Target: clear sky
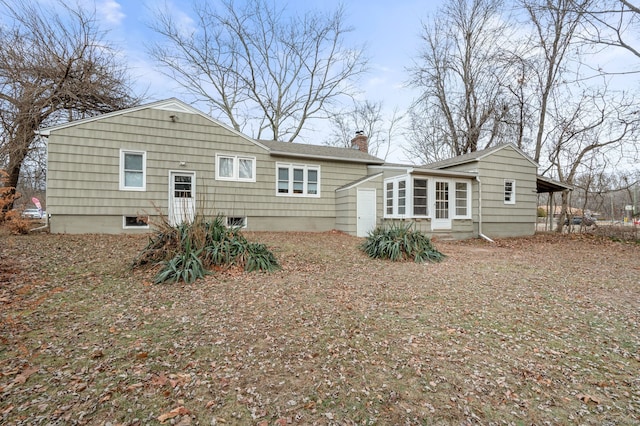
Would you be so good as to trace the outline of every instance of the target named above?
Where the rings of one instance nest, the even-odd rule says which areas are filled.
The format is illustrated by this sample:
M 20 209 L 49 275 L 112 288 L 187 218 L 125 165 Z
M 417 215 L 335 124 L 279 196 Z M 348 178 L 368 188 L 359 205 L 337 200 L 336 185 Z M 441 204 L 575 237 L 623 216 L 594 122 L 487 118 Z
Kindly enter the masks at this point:
M 422 21 L 427 19 L 428 15 L 435 12 L 441 1 L 409 0 L 349 0 L 345 1 L 331 0 L 317 0 L 287 1 L 275 0 L 279 6 L 286 6 L 288 10 L 302 12 L 313 9 L 332 11 L 343 5 L 348 23 L 353 29 L 347 41 L 348 45 L 365 45 L 367 54 L 370 59 L 370 71 L 361 81 L 362 99 L 383 102 L 386 111 L 390 113 L 395 107 L 405 110 L 416 95 L 405 87 L 408 76 L 406 71 L 419 49 Z M 146 53 L 145 43 L 150 41 L 155 37 L 148 24 L 152 18 L 150 9 L 165 4 L 164 0 L 86 0 L 89 4 L 94 3 L 100 20 L 109 33 L 108 39 L 121 49 L 132 72 L 137 78 L 141 89 L 145 88 L 151 101 L 175 96 L 189 102 L 188 96 L 171 81 L 156 70 L 156 66 Z M 191 11 L 191 0 L 168 0 L 167 4 L 175 13 L 177 19 Z M 392 156 L 399 158 L 401 151 L 397 149 Z M 323 142 L 308 140 L 304 142 L 315 143 Z

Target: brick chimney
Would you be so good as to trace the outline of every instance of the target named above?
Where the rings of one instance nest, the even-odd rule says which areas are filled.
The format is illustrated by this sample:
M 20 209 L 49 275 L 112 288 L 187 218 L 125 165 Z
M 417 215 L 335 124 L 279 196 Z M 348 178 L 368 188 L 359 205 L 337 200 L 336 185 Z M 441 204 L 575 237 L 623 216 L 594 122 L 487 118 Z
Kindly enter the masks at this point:
M 368 153 L 368 138 L 361 129 L 360 131 L 356 131 L 356 135 L 351 141 L 351 148 L 356 149 L 357 149 L 362 152 L 367 153 Z

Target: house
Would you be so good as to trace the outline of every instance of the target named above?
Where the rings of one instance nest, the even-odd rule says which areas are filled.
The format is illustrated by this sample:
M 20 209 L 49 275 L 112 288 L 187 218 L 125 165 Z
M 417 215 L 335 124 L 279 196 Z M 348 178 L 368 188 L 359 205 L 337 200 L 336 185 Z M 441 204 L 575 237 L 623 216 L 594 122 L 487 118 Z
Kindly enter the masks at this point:
M 229 226 L 239 226 L 251 231 L 323 231 L 335 229 L 363 237 L 377 225 L 394 221 L 410 221 L 426 233 L 461 238 L 489 235 L 495 237 L 533 234 L 536 215 L 537 165 L 513 145 L 506 145 L 422 167 L 389 164 L 367 153 L 367 137 L 359 133 L 352 142 L 355 149 L 257 140 L 242 134 L 176 99 L 170 99 L 42 129 L 39 134 L 48 138 L 47 204 L 51 233 L 125 233 L 148 232 L 154 216 L 162 214 L 173 224 L 192 219 L 196 211 L 224 217 Z M 555 191 L 567 188 L 551 182 Z

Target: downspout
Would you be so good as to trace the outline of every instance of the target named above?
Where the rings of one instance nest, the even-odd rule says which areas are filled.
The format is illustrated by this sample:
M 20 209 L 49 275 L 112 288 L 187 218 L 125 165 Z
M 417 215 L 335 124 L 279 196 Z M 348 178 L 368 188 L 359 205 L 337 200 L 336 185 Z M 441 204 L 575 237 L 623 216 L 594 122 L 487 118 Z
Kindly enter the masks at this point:
M 476 181 L 478 182 L 479 190 L 478 213 L 478 222 L 479 236 L 489 242 L 494 243 L 494 240 L 483 234 L 482 227 L 482 184 L 479 178 L 479 176 L 476 176 Z
M 43 229 L 47 229 L 49 226 L 49 214 L 47 213 L 46 217 L 45 221 L 46 220 L 44 225 L 36 228 L 30 229 L 29 232 L 33 232 L 43 230 Z

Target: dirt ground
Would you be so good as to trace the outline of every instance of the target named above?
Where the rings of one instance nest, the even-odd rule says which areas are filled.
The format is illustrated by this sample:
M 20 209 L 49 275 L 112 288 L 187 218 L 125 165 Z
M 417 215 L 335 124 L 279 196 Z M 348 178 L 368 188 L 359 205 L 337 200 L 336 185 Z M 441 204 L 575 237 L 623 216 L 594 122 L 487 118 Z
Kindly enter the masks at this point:
M 640 424 L 640 245 L 586 234 L 541 234 L 528 238 L 498 240 L 493 244 L 479 240 L 434 243 L 448 258 L 437 264 L 395 263 L 368 259 L 357 247 L 363 240 L 334 232 L 322 233 L 247 233 L 247 238 L 268 244 L 283 267 L 276 273 L 219 272 L 191 285 L 152 285 L 154 270 L 131 270 L 129 266 L 146 241 L 146 237 L 94 235 L 0 235 L 0 424 L 255 424 L 260 425 L 321 424 Z

